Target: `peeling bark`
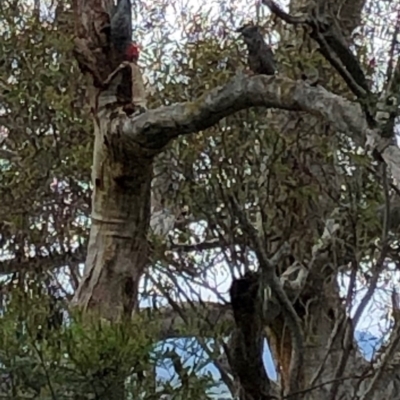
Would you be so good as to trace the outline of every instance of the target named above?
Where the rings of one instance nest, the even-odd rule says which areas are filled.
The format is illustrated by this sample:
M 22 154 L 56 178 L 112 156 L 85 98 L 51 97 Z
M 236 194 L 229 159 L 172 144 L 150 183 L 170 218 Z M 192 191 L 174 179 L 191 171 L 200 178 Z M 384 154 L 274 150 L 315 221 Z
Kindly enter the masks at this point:
M 150 217 L 150 195 L 152 172 L 152 159 L 135 148 L 136 157 L 132 157 L 133 151 L 126 151 L 128 147 L 114 136 L 119 136 L 119 126 L 114 124 L 115 130 L 111 130 L 110 115 L 103 114 L 95 131 L 95 144 L 94 148 L 92 222 L 84 274 L 74 302 L 85 309 L 97 309 L 104 318 L 111 319 L 119 318 L 123 315 L 130 315 L 136 306 L 139 281 L 147 262 L 147 233 Z

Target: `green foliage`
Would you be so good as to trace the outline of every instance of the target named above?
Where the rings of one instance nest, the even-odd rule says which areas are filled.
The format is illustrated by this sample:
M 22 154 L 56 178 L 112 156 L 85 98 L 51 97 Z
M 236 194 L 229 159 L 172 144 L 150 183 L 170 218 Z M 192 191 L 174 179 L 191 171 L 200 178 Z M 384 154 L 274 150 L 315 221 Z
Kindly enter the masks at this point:
M 1 7 L 3 26 L 0 30 L 0 51 L 2 61 L 0 65 L 1 143 L 18 155 L 19 162 L 1 161 L 0 194 L 2 201 L 0 220 L 5 222 L 2 233 L 8 239 L 8 252 L 21 251 L 22 242 L 37 254 L 49 254 L 55 244 L 65 243 L 67 252 L 75 233 L 82 234 L 82 224 L 76 221 L 76 216 L 87 212 L 90 202 L 89 183 L 91 160 L 91 148 L 90 121 L 82 107 L 84 103 L 83 80 L 72 55 L 72 38 L 64 30 L 60 31 L 57 21 L 53 22 L 39 20 L 28 11 L 24 2 L 17 2 L 15 7 Z M 62 216 L 62 222 L 57 215 Z
M 124 395 L 128 398 L 155 399 L 163 394 L 174 393 L 174 398 L 207 399 L 205 393 L 213 380 L 206 376 L 199 378 L 192 369 L 185 367 L 180 372 L 181 384 L 156 380 L 154 373 L 155 365 L 171 355 L 167 352 L 155 351 L 157 328 L 157 321 L 145 320 L 138 317 L 128 322 L 111 325 L 103 321 L 83 319 L 80 315 L 69 315 L 64 305 L 57 309 L 65 314 L 63 325 L 51 324 L 54 310 L 49 307 L 50 302 L 54 301 L 54 296 L 43 292 L 37 284 L 33 283 L 22 290 L 14 288 L 10 299 L 4 306 L 4 311 L 0 323 L 0 358 L 1 394 L 8 399 L 83 399 L 121 399 Z M 125 395 L 121 393 L 122 382 L 126 382 Z

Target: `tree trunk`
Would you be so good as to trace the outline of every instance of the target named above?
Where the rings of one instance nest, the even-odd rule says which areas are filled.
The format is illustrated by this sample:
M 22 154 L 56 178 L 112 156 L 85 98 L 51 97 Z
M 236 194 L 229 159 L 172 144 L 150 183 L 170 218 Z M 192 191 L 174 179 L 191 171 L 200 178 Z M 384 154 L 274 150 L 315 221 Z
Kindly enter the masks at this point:
M 92 223 L 88 247 L 88 251 L 83 278 L 75 297 L 75 301 L 85 309 L 94 309 L 99 311 L 102 317 L 111 320 L 120 318 L 124 315 L 130 315 L 137 305 L 138 291 L 138 285 L 142 274 L 147 262 L 148 246 L 146 237 L 150 218 L 150 197 L 152 170 L 152 162 L 137 150 L 137 159 L 132 158 L 130 153 L 125 153 L 123 145 L 111 148 L 107 138 L 113 135 L 118 135 L 118 130 L 110 131 L 110 115 L 104 114 L 94 120 L 99 124 L 95 129 L 93 181 Z
M 108 33 L 110 21 L 108 10 L 112 8 L 112 1 L 90 0 L 86 2 L 80 1 L 75 4 L 76 26 L 77 38 L 75 42 L 75 54 L 81 68 L 88 76 L 88 86 L 89 102 L 93 117 L 95 139 L 93 153 L 92 183 L 93 187 L 91 226 L 87 257 L 83 278 L 75 295 L 73 303 L 84 310 L 93 311 L 108 320 L 120 320 L 124 316 L 129 318 L 137 306 L 138 296 L 138 286 L 145 267 L 148 261 L 148 250 L 147 235 L 150 219 L 151 182 L 153 173 L 152 161 L 157 151 L 143 148 L 138 144 L 122 135 L 123 125 L 128 116 L 124 110 L 127 105 L 144 108 L 146 104 L 142 75 L 137 64 L 120 64 L 121 61 L 110 46 Z

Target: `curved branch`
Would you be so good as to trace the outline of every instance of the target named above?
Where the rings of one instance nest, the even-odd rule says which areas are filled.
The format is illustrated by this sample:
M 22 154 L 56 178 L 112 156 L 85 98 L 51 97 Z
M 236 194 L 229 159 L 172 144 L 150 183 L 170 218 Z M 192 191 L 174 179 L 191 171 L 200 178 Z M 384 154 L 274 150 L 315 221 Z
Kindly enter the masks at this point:
M 365 134 L 368 127 L 360 106 L 328 91 L 322 87 L 313 87 L 302 81 L 295 81 L 285 77 L 271 77 L 260 75 L 249 77 L 238 75 L 233 78 L 223 87 L 216 87 L 196 100 L 157 108 L 149 111 L 134 119 L 125 118 L 122 128 L 122 133 L 134 142 L 150 149 L 159 149 L 166 145 L 169 141 L 181 135 L 194 133 L 209 128 L 222 119 L 238 111 L 252 107 L 261 106 L 267 108 L 276 108 L 294 111 L 305 111 L 324 118 L 330 122 L 338 131 L 351 132 L 359 138 L 365 138 Z
M 237 75 L 224 86 L 215 88 L 196 100 L 157 108 L 149 111 L 135 118 L 126 117 L 119 123 L 119 135 L 114 135 L 110 139 L 116 146 L 121 145 L 120 139 L 124 138 L 128 148 L 137 148 L 138 145 L 154 155 L 160 152 L 169 141 L 181 135 L 194 133 L 209 128 L 220 120 L 241 110 L 257 106 L 268 108 L 276 108 L 293 111 L 304 111 L 323 118 L 329 122 L 337 131 L 345 133 L 351 137 L 360 145 L 366 145 L 379 153 L 390 168 L 394 178 L 400 182 L 400 150 L 397 146 L 386 139 L 382 138 L 378 130 L 369 128 L 363 112 L 359 104 L 348 100 L 327 90 L 320 86 L 314 87 L 303 81 L 295 81 L 285 77 L 271 77 L 260 75 L 249 77 Z

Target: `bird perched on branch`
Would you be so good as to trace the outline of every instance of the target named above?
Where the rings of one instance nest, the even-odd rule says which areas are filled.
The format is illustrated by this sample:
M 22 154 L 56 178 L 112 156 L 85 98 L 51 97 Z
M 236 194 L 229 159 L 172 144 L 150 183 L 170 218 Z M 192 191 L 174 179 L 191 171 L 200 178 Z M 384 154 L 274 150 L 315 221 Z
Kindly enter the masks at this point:
M 270 46 L 266 44 L 258 26 L 251 24 L 247 24 L 236 30 L 241 34 L 248 49 L 248 63 L 251 71 L 256 74 L 274 75 L 276 71 L 276 64 L 274 59 L 274 55 Z
M 137 63 L 139 56 L 139 48 L 137 44 L 132 41 L 132 13 L 131 0 L 117 0 L 117 5 L 111 10 L 110 15 L 109 36 L 112 60 L 112 64 L 117 68 L 107 77 L 106 84 L 110 99 L 115 95 L 115 104 L 119 105 L 121 110 L 130 116 L 137 113 L 143 113 L 146 109 L 146 93 L 141 70 Z
M 139 55 L 139 48 L 136 44 L 132 42 L 132 9 L 130 0 L 118 0 L 117 5 L 111 14 L 110 31 L 110 36 L 111 42 L 122 61 L 137 62 Z

